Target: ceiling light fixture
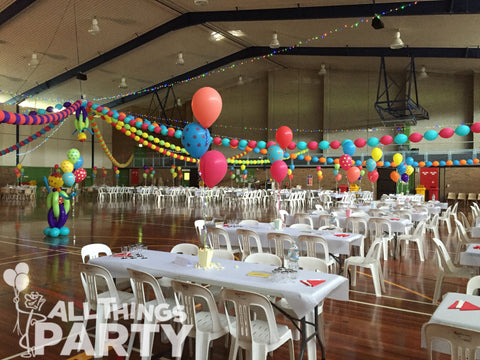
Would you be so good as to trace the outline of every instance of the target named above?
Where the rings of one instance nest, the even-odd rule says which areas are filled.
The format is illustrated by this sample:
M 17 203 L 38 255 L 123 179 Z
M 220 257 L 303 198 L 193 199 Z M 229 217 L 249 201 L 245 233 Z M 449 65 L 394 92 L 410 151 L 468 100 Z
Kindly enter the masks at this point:
M 184 65 L 184 61 L 183 54 L 182 52 L 179 52 L 177 56 L 176 64 L 179 65 Z
M 384 28 L 384 24 L 382 20 L 381 20 L 379 15 L 375 14 L 371 21 L 371 25 L 374 29 L 379 30 L 377 29 L 382 29 Z
M 39 63 L 38 56 L 36 52 L 33 52 L 32 55 L 30 62 L 27 64 L 31 67 L 35 67 L 39 65 Z
M 237 85 L 244 85 L 244 81 L 242 76 L 240 75 L 238 78 Z
M 128 84 L 126 82 L 126 78 L 124 77 L 122 77 L 119 85 L 117 86 L 120 88 L 128 88 Z
M 273 49 L 281 47 L 280 46 L 280 42 L 279 44 L 278 36 L 277 32 L 274 32 L 272 36 L 272 39 L 269 45 L 269 47 Z
M 196 6 L 203 6 L 208 5 L 209 1 L 208 3 L 208 0 L 195 0 L 193 1 Z
M 419 73 L 418 79 L 424 79 L 429 77 L 428 73 L 426 72 L 426 68 L 423 64 Z
M 225 38 L 224 37 L 222 34 L 221 34 L 215 31 L 214 31 L 210 33 L 210 35 L 209 40 L 213 42 L 220 41 Z
M 181 98 L 177 98 L 176 101 L 176 105 L 178 106 L 182 106 L 182 102 Z
M 242 37 L 246 35 L 242 30 L 229 30 L 228 33 L 229 33 L 233 36 L 238 37 Z
M 394 36 L 394 39 L 390 46 L 391 49 L 400 49 L 405 47 L 405 45 L 400 36 L 400 32 L 401 31 L 397 30 Z
M 327 73 L 326 69 L 326 65 L 325 64 L 321 64 L 321 67 L 318 73 L 318 75 L 322 76 L 326 74 Z
M 98 21 L 96 17 L 95 16 L 92 20 L 92 25 L 90 29 L 88 31 L 91 35 L 95 36 L 96 35 L 100 32 L 100 27 L 99 29 Z

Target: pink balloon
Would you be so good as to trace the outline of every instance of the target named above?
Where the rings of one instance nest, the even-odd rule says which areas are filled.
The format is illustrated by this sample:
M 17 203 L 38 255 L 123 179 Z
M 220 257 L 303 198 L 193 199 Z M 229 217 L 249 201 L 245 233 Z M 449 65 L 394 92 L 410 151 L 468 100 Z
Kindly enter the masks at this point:
M 232 139 L 230 142 L 230 147 L 234 148 L 238 147 L 239 141 L 236 139 Z
M 392 136 L 389 135 L 385 135 L 381 137 L 380 142 L 380 143 L 384 145 L 388 145 L 392 143 L 393 141 L 393 140 Z
M 335 140 L 330 143 L 330 147 L 333 149 L 338 149 L 341 145 L 341 143 L 339 141 Z
M 354 143 L 356 147 L 360 148 L 364 147 L 367 143 L 367 141 L 363 138 L 359 138 L 355 140 Z
M 273 141 L 269 141 L 268 143 L 267 141 L 266 147 L 267 149 L 271 147 L 269 146 L 275 145 L 277 144 Z
M 439 132 L 439 136 L 443 138 L 449 138 L 453 136 L 454 134 L 454 130 L 451 128 L 444 128 Z
M 227 162 L 225 157 L 220 151 L 212 150 L 208 151 L 201 157 L 199 166 L 200 168 L 201 177 L 205 184 L 210 188 L 214 187 L 216 185 L 222 180 L 225 175 L 227 171 Z
M 77 168 L 73 173 L 75 177 L 75 181 L 76 183 L 80 183 L 82 181 L 86 178 L 87 174 L 86 170 L 82 168 Z
M 213 143 L 216 145 L 221 145 L 222 139 L 220 137 L 216 137 L 213 139 Z
M 351 168 L 352 166 L 352 159 L 350 155 L 345 154 L 340 157 L 339 162 L 340 166 L 343 170 L 347 170 Z
M 412 142 L 416 143 L 422 140 L 423 139 L 423 135 L 421 133 L 415 132 L 416 133 L 412 133 L 409 137 L 409 140 Z
M 254 148 L 256 147 L 257 143 L 256 141 L 252 140 L 248 142 L 247 146 L 253 149 Z
M 477 123 L 473 123 L 470 128 L 472 132 L 476 133 L 480 133 L 480 122 L 475 122 Z
M 350 167 L 347 171 L 347 178 L 350 183 L 352 183 L 356 181 L 360 176 L 360 169 L 357 167 Z
M 377 170 L 375 170 L 370 172 L 369 171 L 368 176 L 369 180 L 373 183 L 377 181 L 379 176 L 379 174 Z
M 286 147 L 290 150 L 294 150 L 296 147 L 296 143 L 294 142 L 292 142 Z
M 283 179 L 284 179 L 288 172 L 288 167 L 287 165 L 284 161 L 280 160 L 276 160 L 271 166 L 270 171 L 273 178 L 279 183 L 281 183 Z
M 281 126 L 281 127 L 277 129 L 275 136 L 277 142 L 279 146 L 283 149 L 287 148 L 288 144 L 289 145 L 293 138 L 293 133 L 291 129 L 287 126 Z
M 222 108 L 222 99 L 219 93 L 214 89 L 210 87 L 203 87 L 196 91 L 192 99 L 191 106 L 194 115 L 198 122 L 205 128 L 210 127 L 217 119 L 221 112 Z
M 312 141 L 308 143 L 307 146 L 309 150 L 314 150 L 318 149 L 318 142 L 314 141 Z
M 342 175 L 341 174 L 337 174 L 335 178 L 336 178 L 337 181 L 341 181 L 342 177 Z

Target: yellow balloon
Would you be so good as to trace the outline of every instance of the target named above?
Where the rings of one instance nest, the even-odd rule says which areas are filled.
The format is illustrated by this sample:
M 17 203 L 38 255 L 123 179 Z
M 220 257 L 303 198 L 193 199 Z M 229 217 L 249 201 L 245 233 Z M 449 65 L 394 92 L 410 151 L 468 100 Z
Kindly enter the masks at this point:
M 406 174 L 410 176 L 412 173 L 413 175 L 414 170 L 413 166 L 409 165 L 408 165 L 406 170 Z
M 246 166 L 245 165 L 241 165 L 240 169 L 241 167 L 241 170 L 245 170 Z
M 61 166 L 60 166 L 63 172 L 67 173 L 68 172 L 73 172 L 74 168 L 74 165 L 68 160 L 64 160 L 61 164 Z
M 374 148 L 371 153 L 372 158 L 376 161 L 379 161 L 381 158 L 383 154 L 382 150 L 379 148 Z
M 290 169 L 287 170 L 287 175 L 291 175 L 292 174 L 292 170 Z
M 400 153 L 396 153 L 393 157 L 393 161 L 397 164 L 397 166 L 401 164 L 403 159 L 403 157 Z
M 174 172 L 172 175 L 174 179 L 175 178 L 179 175 L 178 174 Z
M 18 165 L 17 163 L 17 167 L 20 171 L 22 169 L 22 165 L 19 163 Z

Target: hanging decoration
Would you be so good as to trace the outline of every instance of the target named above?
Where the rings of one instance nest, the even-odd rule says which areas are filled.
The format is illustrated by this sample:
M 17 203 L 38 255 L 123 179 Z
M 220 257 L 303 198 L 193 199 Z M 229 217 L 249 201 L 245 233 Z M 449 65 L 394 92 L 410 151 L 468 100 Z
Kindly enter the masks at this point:
M 113 156 L 108 148 L 98 127 L 95 121 L 91 120 L 93 121 L 91 122 L 93 131 L 102 148 L 106 155 L 112 163 L 113 164 L 117 167 L 121 168 L 125 168 L 131 164 L 134 158 L 134 154 L 132 154 L 129 158 L 126 163 L 119 163 Z

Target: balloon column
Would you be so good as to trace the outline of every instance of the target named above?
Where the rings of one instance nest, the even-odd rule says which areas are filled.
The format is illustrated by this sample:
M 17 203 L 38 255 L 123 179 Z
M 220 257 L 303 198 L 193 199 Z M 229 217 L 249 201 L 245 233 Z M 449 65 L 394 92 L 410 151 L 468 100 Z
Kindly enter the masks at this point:
M 48 212 L 47 217 L 49 227 L 44 229 L 44 234 L 51 237 L 64 236 L 68 235 L 71 230 L 64 226 L 68 218 L 70 212 L 71 204 L 70 200 L 76 195 L 74 191 L 70 197 L 62 188 L 62 186 L 72 187 L 75 183 L 79 183 L 85 179 L 87 175 L 86 171 L 80 166 L 83 166 L 83 160 L 80 155 L 80 152 L 76 149 L 70 149 L 67 154 L 68 160 L 62 161 L 60 168 L 63 172 L 63 176 L 58 169 L 58 165 L 55 165 L 55 170 L 48 178 L 44 177 L 45 184 L 48 190 L 47 201 L 47 208 Z
M 19 178 L 21 183 L 21 177 L 22 178 L 24 174 L 24 170 L 21 164 L 19 163 L 14 169 L 14 171 L 18 180 Z

